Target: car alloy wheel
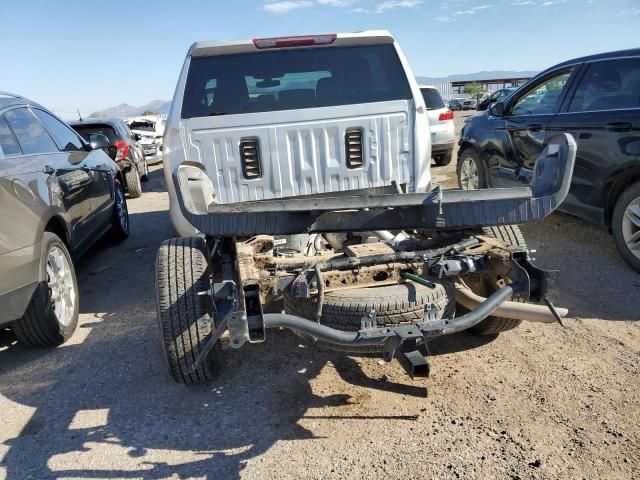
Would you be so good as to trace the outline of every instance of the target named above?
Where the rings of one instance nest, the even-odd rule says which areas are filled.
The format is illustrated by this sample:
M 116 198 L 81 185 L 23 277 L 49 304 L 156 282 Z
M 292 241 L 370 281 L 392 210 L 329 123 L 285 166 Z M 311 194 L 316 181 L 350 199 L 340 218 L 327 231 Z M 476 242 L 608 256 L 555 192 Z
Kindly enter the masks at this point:
M 622 220 L 622 236 L 630 252 L 634 254 L 638 258 L 640 258 L 640 197 L 630 202 L 624 212 Z
M 50 293 L 50 297 L 51 305 L 58 320 L 65 327 L 70 325 L 73 319 L 75 309 L 76 295 L 73 278 L 73 274 L 67 258 L 64 253 L 59 247 L 54 245 L 48 252 L 46 265 L 47 283 Z
M 469 157 L 467 157 L 462 159 L 460 170 L 460 183 L 463 190 L 467 190 L 478 189 L 479 185 L 479 175 L 478 168 L 474 159 Z
M 115 198 L 117 213 L 121 228 L 123 232 L 128 232 L 129 225 L 128 220 L 128 213 L 125 195 L 123 190 L 121 187 L 116 189 L 115 194 Z

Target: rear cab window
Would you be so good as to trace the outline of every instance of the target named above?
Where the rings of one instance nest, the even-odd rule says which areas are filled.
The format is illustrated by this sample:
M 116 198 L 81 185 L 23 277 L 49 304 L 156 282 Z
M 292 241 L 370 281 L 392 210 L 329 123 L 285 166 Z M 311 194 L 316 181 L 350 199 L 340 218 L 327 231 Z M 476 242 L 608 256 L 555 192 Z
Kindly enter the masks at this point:
M 440 94 L 437 89 L 433 88 L 420 88 L 427 110 L 435 110 L 445 108 L 445 104 Z
M 264 112 L 412 99 L 410 87 L 403 68 L 393 45 L 374 45 L 370 46 L 320 47 L 225 55 L 192 58 L 186 83 L 182 109 L 182 118 Z

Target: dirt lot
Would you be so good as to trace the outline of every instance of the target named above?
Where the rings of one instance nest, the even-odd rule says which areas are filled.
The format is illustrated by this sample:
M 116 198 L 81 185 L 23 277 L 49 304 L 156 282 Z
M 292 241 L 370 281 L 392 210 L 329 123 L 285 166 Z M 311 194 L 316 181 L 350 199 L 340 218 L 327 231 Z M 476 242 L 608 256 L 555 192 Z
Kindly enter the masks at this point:
M 100 243 L 83 259 L 78 269 L 81 292 L 80 328 L 69 344 L 53 351 L 30 351 L 15 345 L 9 334 L 0 335 L 0 478 L 16 479 L 81 478 L 309 478 L 322 479 L 403 478 L 640 479 L 640 275 L 632 272 L 617 255 L 612 239 L 604 231 L 563 214 L 554 214 L 543 223 L 527 225 L 524 229 L 540 265 L 561 270 L 561 304 L 571 310 L 567 330 L 555 325 L 528 324 L 497 337 L 480 338 L 464 333 L 431 342 L 432 378 L 412 382 L 397 363 L 382 366 L 377 359 L 347 357 L 301 345 L 297 337 L 285 332 L 270 332 L 266 343 L 231 353 L 224 374 L 210 385 L 193 388 L 176 385 L 168 377 L 159 348 L 152 273 L 158 243 L 173 235 L 167 213 L 168 202 L 160 170 L 155 168 L 142 198 L 130 201 L 132 237 L 118 248 Z M 433 169 L 437 180 L 449 186 L 454 183 L 453 167 Z

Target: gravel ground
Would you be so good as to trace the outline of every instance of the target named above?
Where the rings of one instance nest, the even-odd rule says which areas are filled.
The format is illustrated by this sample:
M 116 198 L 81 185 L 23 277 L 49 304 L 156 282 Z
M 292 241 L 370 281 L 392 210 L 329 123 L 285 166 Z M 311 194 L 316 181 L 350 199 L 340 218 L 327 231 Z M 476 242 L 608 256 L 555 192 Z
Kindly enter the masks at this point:
M 130 200 L 132 236 L 117 248 L 100 241 L 80 263 L 81 313 L 79 330 L 67 345 L 52 351 L 32 351 L 16 346 L 9 334 L 0 335 L 0 479 L 89 478 L 243 478 L 326 479 L 403 478 L 619 479 L 640 478 L 640 401 L 638 396 L 640 357 L 640 276 L 625 266 L 606 232 L 572 217 L 556 213 L 542 223 L 525 226 L 524 231 L 540 265 L 561 270 L 561 305 L 571 309 L 567 326 L 528 324 L 496 337 L 476 337 L 464 332 L 430 343 L 432 377 L 412 382 L 396 362 L 382 366 L 377 359 L 348 357 L 306 346 L 288 332 L 269 332 L 267 342 L 231 353 L 223 375 L 209 385 L 187 388 L 170 381 L 161 354 L 155 318 L 153 268 L 156 249 L 162 240 L 172 235 L 161 171 L 155 166 L 141 199 Z M 454 166 L 433 169 L 437 181 L 449 186 L 455 183 Z

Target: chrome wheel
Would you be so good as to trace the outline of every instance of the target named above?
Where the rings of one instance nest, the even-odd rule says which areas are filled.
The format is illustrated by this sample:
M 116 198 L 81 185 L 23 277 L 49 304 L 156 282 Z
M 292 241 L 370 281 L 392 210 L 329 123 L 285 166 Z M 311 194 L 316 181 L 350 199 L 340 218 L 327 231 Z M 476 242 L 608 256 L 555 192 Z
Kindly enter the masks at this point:
M 630 252 L 634 254 L 637 258 L 640 258 L 640 197 L 630 202 L 625 210 L 622 220 L 622 235 L 625 243 Z
M 51 305 L 58 320 L 65 327 L 71 325 L 74 316 L 76 301 L 76 294 L 72 270 L 68 260 L 66 256 L 60 247 L 54 245 L 48 252 L 46 268 L 48 289 L 49 289 Z
M 476 164 L 475 159 L 468 157 L 462 159 L 460 170 L 460 183 L 463 190 L 467 190 L 478 189 L 479 185 L 479 176 L 478 169 Z
M 128 226 L 129 228 L 128 219 L 128 212 L 126 200 L 125 195 L 123 189 L 119 185 L 119 188 L 116 188 L 115 197 L 116 209 L 119 223 L 121 228 L 123 232 L 128 232 Z

